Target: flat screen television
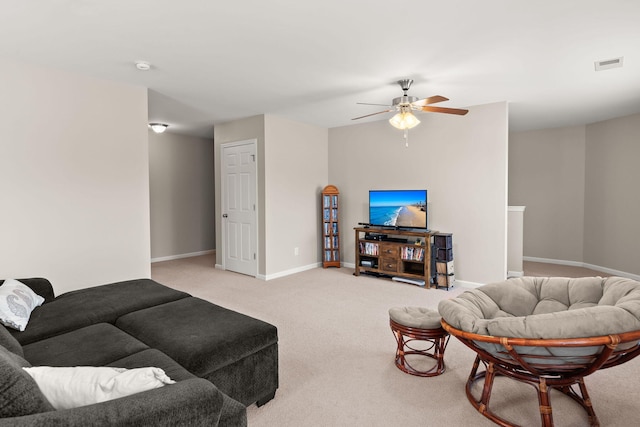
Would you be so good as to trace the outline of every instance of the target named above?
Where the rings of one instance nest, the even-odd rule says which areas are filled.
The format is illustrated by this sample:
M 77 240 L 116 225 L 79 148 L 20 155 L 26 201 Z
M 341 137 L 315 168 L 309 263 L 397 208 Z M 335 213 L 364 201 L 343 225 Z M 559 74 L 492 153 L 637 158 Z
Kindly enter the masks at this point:
M 427 222 L 427 190 L 369 190 L 369 223 L 374 226 L 384 226 L 421 229 L 428 229 Z

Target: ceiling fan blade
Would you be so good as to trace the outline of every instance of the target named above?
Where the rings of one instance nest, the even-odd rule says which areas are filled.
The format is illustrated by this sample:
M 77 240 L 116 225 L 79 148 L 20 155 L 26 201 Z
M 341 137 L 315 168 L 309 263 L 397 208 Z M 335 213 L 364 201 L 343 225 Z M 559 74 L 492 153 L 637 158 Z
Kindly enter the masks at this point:
M 420 108 L 422 111 L 431 112 L 445 113 L 449 114 L 464 115 L 468 113 L 468 110 L 464 109 L 459 109 L 442 107 L 424 106 Z
M 386 110 L 370 114 L 354 118 L 352 118 L 352 120 L 356 120 L 372 116 L 379 114 L 390 112 L 395 110 L 393 109 L 389 109 L 387 110 Z
M 372 105 L 377 106 L 392 107 L 388 104 L 381 104 L 367 103 L 363 103 L 359 102 L 355 104 L 362 105 Z
M 445 101 L 448 101 L 449 99 L 445 97 L 437 95 L 438 96 L 433 96 L 416 101 L 411 104 L 417 106 L 419 107 L 427 105 Z

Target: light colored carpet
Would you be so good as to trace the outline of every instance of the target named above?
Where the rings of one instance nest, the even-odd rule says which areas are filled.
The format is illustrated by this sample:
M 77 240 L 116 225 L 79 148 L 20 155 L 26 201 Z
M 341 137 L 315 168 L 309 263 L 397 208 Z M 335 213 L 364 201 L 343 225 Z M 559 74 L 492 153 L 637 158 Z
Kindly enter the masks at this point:
M 443 375 L 431 378 L 421 378 L 402 373 L 394 364 L 395 341 L 388 325 L 388 308 L 395 306 L 419 306 L 436 308 L 440 300 L 458 295 L 465 289 L 455 287 L 449 291 L 422 288 L 366 276 L 354 277 L 352 268 L 315 269 L 266 282 L 238 274 L 214 269 L 213 255 L 152 264 L 152 277 L 157 281 L 226 307 L 269 322 L 278 327 L 280 387 L 274 399 L 259 409 L 254 404 L 248 408 L 249 426 L 490 426 L 494 425 L 472 408 L 463 389 L 476 354 L 452 337 L 445 354 L 447 370 Z M 634 381 L 640 370 L 640 357 L 621 366 L 597 372 L 585 379 L 602 426 L 622 426 L 637 425 L 639 421 L 635 396 L 640 392 L 640 385 Z M 497 381 L 491 403 L 493 407 L 502 409 L 501 415 L 524 426 L 540 425 L 534 388 L 503 378 Z M 552 391 L 555 426 L 588 426 L 586 415 L 571 399 Z
M 612 276 L 610 274 L 582 267 L 570 266 L 556 264 L 525 261 L 523 263 L 524 274 L 527 276 L 544 277 L 591 277 L 595 276 L 606 277 Z

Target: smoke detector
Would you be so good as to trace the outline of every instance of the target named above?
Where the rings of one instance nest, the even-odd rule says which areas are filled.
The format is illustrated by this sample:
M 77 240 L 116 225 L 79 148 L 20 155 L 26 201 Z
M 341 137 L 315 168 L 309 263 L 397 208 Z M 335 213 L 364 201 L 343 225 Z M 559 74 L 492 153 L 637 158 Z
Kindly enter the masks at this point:
M 617 57 L 619 58 L 615 58 L 606 60 L 596 61 L 594 62 L 595 66 L 595 71 L 600 71 L 615 68 L 619 68 L 623 66 L 623 57 Z
M 149 71 L 151 68 L 151 64 L 145 61 L 137 61 L 136 60 L 135 65 L 138 70 L 145 71 Z

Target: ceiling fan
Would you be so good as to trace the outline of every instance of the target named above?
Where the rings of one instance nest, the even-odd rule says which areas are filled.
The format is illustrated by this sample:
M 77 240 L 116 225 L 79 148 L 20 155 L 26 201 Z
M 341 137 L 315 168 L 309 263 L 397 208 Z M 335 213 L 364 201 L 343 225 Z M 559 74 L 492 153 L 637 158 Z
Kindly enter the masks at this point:
M 412 96 L 408 96 L 407 93 L 413 82 L 413 79 L 403 79 L 398 81 L 404 93 L 402 97 L 397 97 L 393 99 L 391 105 L 379 104 L 357 103 L 361 105 L 374 105 L 387 106 L 388 109 L 374 113 L 354 118 L 351 120 L 356 120 L 380 114 L 397 111 L 397 114 L 389 120 L 390 124 L 395 127 L 402 130 L 410 129 L 421 122 L 413 115 L 412 111 L 417 111 L 434 112 L 459 115 L 465 115 L 469 111 L 465 109 L 460 109 L 443 107 L 431 106 L 431 104 L 447 101 L 448 98 L 438 95 L 422 99 Z

